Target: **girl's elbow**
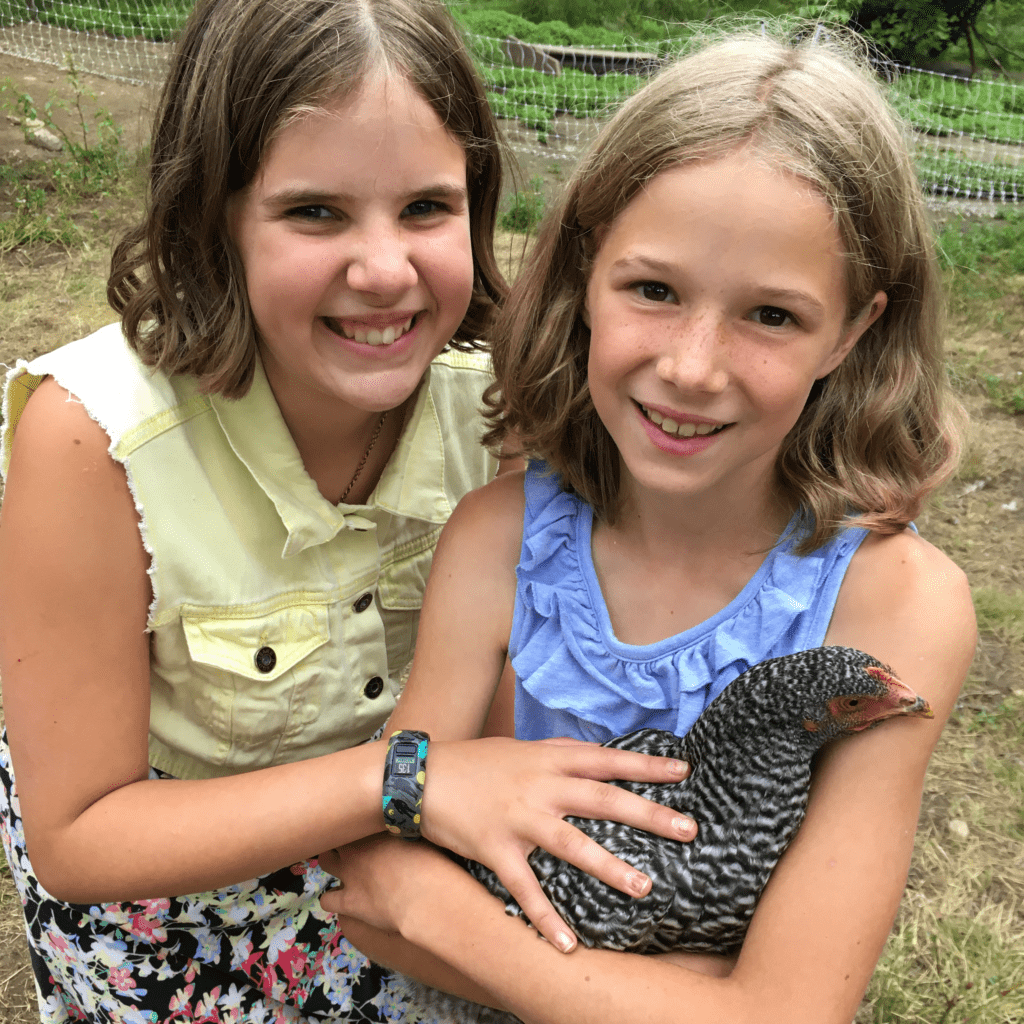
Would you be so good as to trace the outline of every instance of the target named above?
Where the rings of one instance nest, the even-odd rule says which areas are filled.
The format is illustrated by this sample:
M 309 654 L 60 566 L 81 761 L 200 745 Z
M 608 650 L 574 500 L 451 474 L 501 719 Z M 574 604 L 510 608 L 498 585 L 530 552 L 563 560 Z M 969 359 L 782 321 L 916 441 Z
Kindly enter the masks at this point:
M 102 879 L 91 877 L 85 860 L 80 854 L 67 850 L 65 845 L 49 837 L 43 838 L 26 835 L 26 848 L 31 864 L 31 869 L 40 887 L 55 900 L 66 904 L 90 905 L 102 902 L 118 902 L 102 889 L 106 888 Z
M 95 902 L 85 890 L 83 880 L 73 868 L 56 857 L 49 855 L 36 856 L 32 855 L 32 870 L 41 888 L 56 901 L 72 904 L 83 904 Z

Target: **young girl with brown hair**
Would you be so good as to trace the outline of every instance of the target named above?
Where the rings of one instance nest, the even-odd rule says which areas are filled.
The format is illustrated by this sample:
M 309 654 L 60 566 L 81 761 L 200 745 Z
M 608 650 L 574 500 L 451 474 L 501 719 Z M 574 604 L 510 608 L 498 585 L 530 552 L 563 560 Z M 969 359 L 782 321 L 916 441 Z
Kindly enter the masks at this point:
M 390 714 L 411 657 L 423 588 L 441 526 L 463 494 L 493 478 L 497 462 L 481 446 L 480 396 L 491 379 L 488 360 L 474 349 L 504 292 L 491 247 L 501 176 L 496 129 L 478 77 L 443 5 L 421 0 L 201 0 L 185 29 L 157 115 L 147 218 L 115 250 L 108 292 L 122 322 L 11 371 L 5 397 L 3 446 L 6 487 L 0 536 L 0 667 L 10 748 L 0 742 L 0 832 L 22 900 L 43 1021 L 377 1021 L 395 1016 L 389 975 L 353 949 L 317 901 L 329 880 L 315 854 L 380 830 L 385 745 L 370 741 Z M 676 836 L 672 813 L 593 779 L 682 777 L 666 760 L 574 747 L 484 741 L 436 746 L 432 756 L 437 837 L 490 864 L 529 902 L 544 901 L 523 857 L 535 844 L 549 842 L 621 887 L 633 876 L 628 866 L 564 834 L 562 815 L 604 812 Z M 476 839 L 477 806 L 462 797 L 462 780 L 495 775 L 514 794 L 526 769 L 547 788 L 512 828 Z
M 908 527 L 926 495 L 952 472 L 958 452 L 958 411 L 945 379 L 940 330 L 940 290 L 930 233 L 907 145 L 868 68 L 830 42 L 729 38 L 685 58 L 624 104 L 585 156 L 545 226 L 495 331 L 491 444 L 515 440 L 535 462 L 465 498 L 443 533 L 426 595 L 414 671 L 390 725 L 445 739 L 511 729 L 519 736 L 601 740 L 647 726 L 684 734 L 711 700 L 756 661 L 825 644 L 860 648 L 884 662 L 935 708 L 934 721 L 893 721 L 830 746 L 817 765 L 806 820 L 763 892 L 738 958 L 577 949 L 568 957 L 540 941 L 455 863 L 425 845 L 371 840 L 325 861 L 344 883 L 322 903 L 343 915 L 357 946 L 444 989 L 511 1011 L 530 1024 L 661 1021 L 850 1024 L 888 933 L 906 880 L 925 768 L 972 659 L 976 630 L 966 578 L 952 562 Z M 444 677 L 462 681 L 446 702 L 436 696 Z M 433 796 L 427 783 L 422 822 L 430 822 Z M 496 803 L 492 821 L 516 813 Z

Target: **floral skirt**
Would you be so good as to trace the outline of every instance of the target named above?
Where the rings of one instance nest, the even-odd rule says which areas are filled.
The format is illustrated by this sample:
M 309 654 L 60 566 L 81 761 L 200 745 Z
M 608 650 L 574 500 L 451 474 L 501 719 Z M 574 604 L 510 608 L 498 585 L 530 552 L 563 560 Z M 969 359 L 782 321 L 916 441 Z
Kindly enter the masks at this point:
M 0 736 L 0 836 L 25 913 L 28 944 L 43 1024 L 77 1021 L 161 1024 L 168 1022 L 245 1022 L 249 1024 L 339 1022 L 429 1021 L 433 1016 L 412 1005 L 406 981 L 370 961 L 344 939 L 333 916 L 322 911 L 317 901 L 334 880 L 313 859 L 218 891 L 129 903 L 74 905 L 55 900 L 39 885 L 28 858 L 9 751 L 5 735 Z M 151 769 L 150 778 L 169 777 Z

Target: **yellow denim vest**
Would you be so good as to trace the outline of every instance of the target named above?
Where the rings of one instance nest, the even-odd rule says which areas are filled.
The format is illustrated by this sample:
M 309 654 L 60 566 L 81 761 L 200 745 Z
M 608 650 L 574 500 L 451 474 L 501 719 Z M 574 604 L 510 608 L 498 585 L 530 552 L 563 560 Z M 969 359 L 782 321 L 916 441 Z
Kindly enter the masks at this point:
M 236 401 L 198 393 L 192 377 L 168 377 L 142 366 L 115 324 L 10 371 L 3 404 L 2 471 L 6 477 L 14 431 L 30 393 L 49 374 L 76 397 L 111 437 L 110 455 L 124 466 L 141 518 L 141 535 L 150 558 L 151 706 L 149 752 L 151 765 L 183 779 L 232 774 L 324 754 L 365 741 L 384 723 L 392 710 L 411 660 L 423 592 L 440 529 L 463 494 L 494 477 L 497 462 L 481 448 L 480 395 L 491 379 L 488 358 L 477 353 L 445 352 L 430 367 L 396 450 L 368 502 L 364 506 L 332 505 L 322 497 L 302 463 L 260 365 L 249 394 Z

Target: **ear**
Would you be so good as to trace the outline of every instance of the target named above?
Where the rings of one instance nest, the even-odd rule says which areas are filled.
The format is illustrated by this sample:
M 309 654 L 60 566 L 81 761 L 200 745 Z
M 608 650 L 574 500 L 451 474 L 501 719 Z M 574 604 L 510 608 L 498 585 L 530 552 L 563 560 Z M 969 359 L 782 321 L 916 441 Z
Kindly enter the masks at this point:
M 883 313 L 887 304 L 887 293 L 878 291 L 870 302 L 844 331 L 836 345 L 823 364 L 818 375 L 819 380 L 841 364 L 863 334 Z

